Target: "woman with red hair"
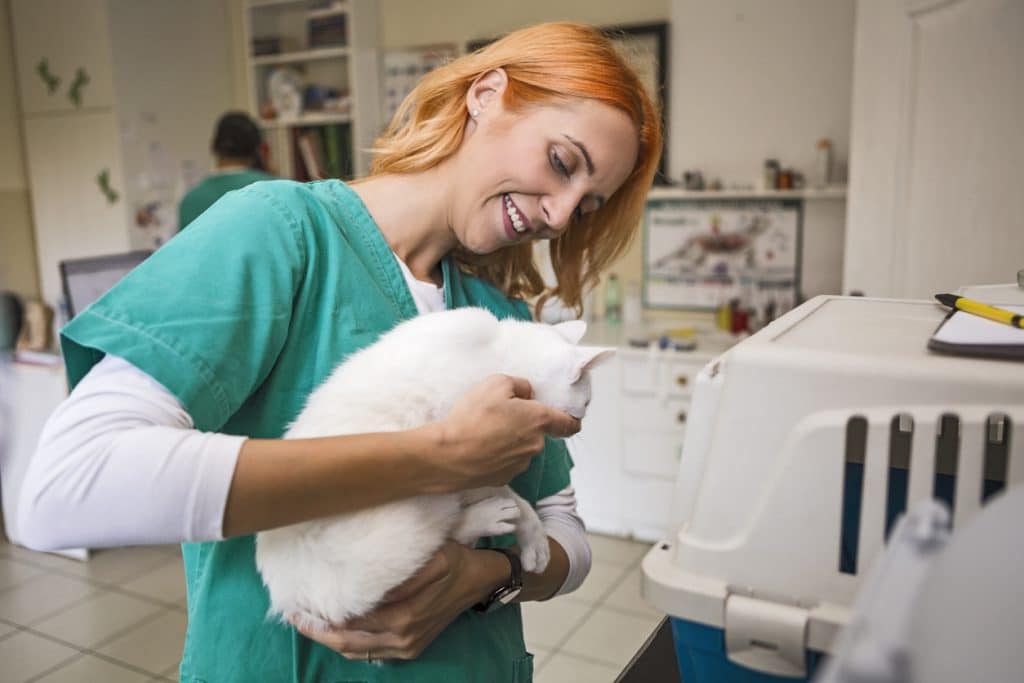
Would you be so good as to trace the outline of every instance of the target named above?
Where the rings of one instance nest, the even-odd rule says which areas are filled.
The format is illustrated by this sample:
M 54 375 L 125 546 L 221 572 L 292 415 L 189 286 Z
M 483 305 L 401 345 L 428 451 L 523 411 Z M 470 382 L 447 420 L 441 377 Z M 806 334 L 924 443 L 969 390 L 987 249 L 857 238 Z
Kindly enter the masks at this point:
M 376 145 L 371 176 L 353 183 L 262 181 L 227 195 L 63 330 L 62 347 L 73 392 L 48 423 L 24 486 L 21 532 L 27 545 L 43 548 L 183 542 L 190 621 L 179 675 L 186 681 L 529 681 L 533 663 L 524 646 L 519 601 L 545 599 L 575 589 L 589 570 L 590 557 L 569 478 L 571 462 L 560 438 L 579 430 L 578 421 L 536 402 L 524 380 L 495 376 L 470 391 L 441 422 L 404 432 L 287 440 L 280 438 L 308 395 L 341 360 L 409 316 L 432 310 L 469 305 L 486 307 L 501 317 L 531 317 L 525 299 L 534 299 L 536 312 L 552 295 L 580 311 L 582 294 L 634 237 L 662 147 L 659 116 L 638 79 L 599 30 L 577 24 L 551 22 L 517 31 L 428 75 L 408 97 Z M 550 538 L 551 560 L 543 573 L 520 575 L 514 549 L 470 548 L 450 543 L 371 615 L 322 631 L 300 630 L 264 619 L 269 601 L 254 564 L 254 532 L 420 495 L 510 482 L 516 492 L 536 506 Z M 557 283 L 546 289 L 531 256 L 535 240 L 549 240 Z

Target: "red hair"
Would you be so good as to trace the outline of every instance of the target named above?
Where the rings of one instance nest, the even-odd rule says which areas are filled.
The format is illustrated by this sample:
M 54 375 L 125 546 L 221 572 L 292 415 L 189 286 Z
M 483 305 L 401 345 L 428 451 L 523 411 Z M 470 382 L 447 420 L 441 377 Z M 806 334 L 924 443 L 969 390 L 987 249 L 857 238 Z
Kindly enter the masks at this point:
M 638 77 L 617 52 L 612 42 L 599 30 L 583 24 L 556 21 L 521 29 L 427 74 L 402 103 L 384 134 L 375 143 L 371 175 L 390 173 L 412 173 L 430 169 L 454 154 L 461 144 L 468 121 L 464 98 L 475 79 L 497 68 L 505 69 L 508 79 L 502 102 L 510 111 L 561 103 L 577 98 L 595 100 L 626 112 L 636 126 L 639 146 L 636 162 L 628 178 L 600 209 L 572 223 L 558 238 L 550 242 L 551 257 L 557 279 L 555 287 L 546 289 L 534 263 L 531 243 L 516 245 L 481 256 L 460 248 L 454 255 L 461 268 L 500 287 L 509 297 L 538 298 L 536 312 L 553 295 L 581 312 L 583 290 L 596 284 L 601 273 L 624 253 L 637 232 L 645 199 L 659 162 L 662 146 L 662 127 L 659 114 Z

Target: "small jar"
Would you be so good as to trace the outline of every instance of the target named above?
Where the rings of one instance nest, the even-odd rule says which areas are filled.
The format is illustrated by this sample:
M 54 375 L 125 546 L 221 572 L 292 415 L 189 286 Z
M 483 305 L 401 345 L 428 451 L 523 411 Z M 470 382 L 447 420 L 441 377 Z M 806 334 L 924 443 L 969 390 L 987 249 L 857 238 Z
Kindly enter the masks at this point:
M 820 139 L 817 144 L 815 184 L 819 187 L 827 187 L 832 181 L 832 147 L 830 139 Z
M 778 179 L 779 165 L 777 161 L 773 159 L 767 159 L 764 164 L 764 185 L 766 190 L 773 190 L 778 188 Z

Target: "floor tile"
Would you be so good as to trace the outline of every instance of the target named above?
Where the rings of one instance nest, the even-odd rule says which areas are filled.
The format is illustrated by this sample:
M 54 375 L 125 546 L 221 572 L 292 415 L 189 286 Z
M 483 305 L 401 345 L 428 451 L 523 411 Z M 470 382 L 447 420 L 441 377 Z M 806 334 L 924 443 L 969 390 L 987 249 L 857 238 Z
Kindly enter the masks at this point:
M 66 564 L 61 567 L 61 571 L 88 579 L 94 582 L 112 585 L 118 585 L 136 578 L 148 572 L 159 568 L 168 562 L 168 554 L 155 547 L 129 547 L 98 550 L 94 552 L 87 562 L 74 562 L 65 560 Z
M 593 553 L 593 561 L 622 566 L 632 566 L 638 563 L 650 548 L 650 544 L 614 537 L 588 533 L 587 538 Z
M 53 573 L 40 575 L 16 586 L 0 592 L 0 619 L 22 625 L 30 625 L 80 601 L 95 593 L 99 589 L 80 580 Z
M 660 622 L 659 617 L 628 614 L 605 607 L 595 611 L 570 637 L 561 647 L 562 652 L 606 663 L 615 666 L 624 667 L 638 651 Z
M 92 648 L 115 635 L 162 611 L 162 608 L 149 602 L 110 591 L 105 591 L 62 612 L 37 623 L 32 626 L 33 630 L 59 639 L 83 648 Z
M 525 638 L 529 648 L 536 646 L 547 648 L 555 648 L 581 623 L 592 608 L 588 604 L 575 601 L 569 597 L 560 597 L 544 602 L 527 602 L 522 605 Z
M 36 576 L 46 572 L 48 570 L 8 557 L 4 556 L 0 558 L 0 591 L 14 586 Z
M 619 565 L 596 561 L 592 563 L 590 572 L 580 587 L 569 595 L 572 599 L 593 604 L 598 603 L 623 576 L 627 569 Z
M 605 599 L 602 604 L 627 612 L 654 617 L 663 617 L 665 613 L 652 606 L 642 595 L 641 589 L 642 579 L 642 570 L 639 566 L 631 569 L 628 573 Z
M 180 660 L 187 622 L 185 613 L 175 610 L 167 610 L 159 617 L 145 623 L 126 634 L 97 648 L 96 651 L 119 661 L 124 662 L 158 675 L 167 670 Z
M 7 544 L 2 551 L 5 556 L 11 558 L 46 569 L 53 569 L 73 571 L 75 567 L 85 564 L 80 560 L 73 559 L 65 556 L 52 553 L 34 551 L 14 544 Z
M 4 681 L 19 682 L 42 673 L 78 655 L 77 650 L 27 632 L 22 631 L 0 641 L 0 659 Z
M 186 594 L 186 589 L 183 566 L 180 559 L 173 558 L 169 559 L 165 557 L 163 565 L 149 571 L 130 581 L 123 583 L 120 587 L 124 590 L 147 596 L 165 603 L 177 603 L 184 599 Z
M 539 670 L 534 677 L 534 683 L 613 683 L 619 673 L 619 669 L 613 666 L 580 658 L 560 652 L 552 656 Z
M 88 682 L 117 683 L 147 683 L 153 679 L 149 676 L 123 667 L 91 655 L 84 655 L 38 679 L 34 679 L 32 683 L 84 683 Z

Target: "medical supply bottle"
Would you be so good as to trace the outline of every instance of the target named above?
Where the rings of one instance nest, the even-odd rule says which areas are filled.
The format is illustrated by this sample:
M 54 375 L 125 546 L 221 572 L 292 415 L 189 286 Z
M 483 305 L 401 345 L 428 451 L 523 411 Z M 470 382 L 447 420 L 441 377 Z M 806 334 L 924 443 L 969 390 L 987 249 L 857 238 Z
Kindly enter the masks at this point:
M 622 295 L 620 282 L 618 276 L 612 272 L 609 276 L 605 284 L 605 318 L 607 322 L 617 324 L 621 321 L 622 307 Z

